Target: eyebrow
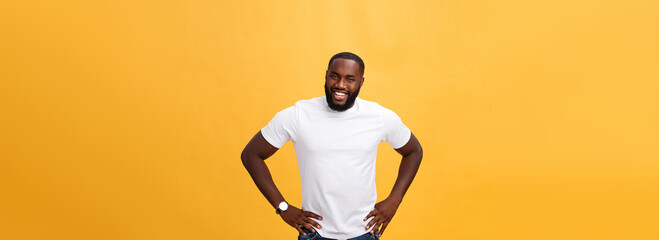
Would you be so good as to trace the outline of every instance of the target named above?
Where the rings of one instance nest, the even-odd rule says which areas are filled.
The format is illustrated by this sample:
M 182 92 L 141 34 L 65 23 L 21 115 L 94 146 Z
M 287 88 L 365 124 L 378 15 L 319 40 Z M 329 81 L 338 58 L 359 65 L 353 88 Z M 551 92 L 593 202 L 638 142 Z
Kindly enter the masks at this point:
M 331 74 L 341 75 L 340 74 L 334 71 L 330 71 Z M 346 77 L 358 77 L 355 75 L 346 75 Z

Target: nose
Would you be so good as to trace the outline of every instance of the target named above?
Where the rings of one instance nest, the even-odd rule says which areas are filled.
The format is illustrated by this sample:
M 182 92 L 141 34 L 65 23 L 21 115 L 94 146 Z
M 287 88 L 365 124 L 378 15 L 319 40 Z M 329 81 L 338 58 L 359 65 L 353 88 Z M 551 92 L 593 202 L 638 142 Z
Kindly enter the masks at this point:
M 337 82 L 335 87 L 338 88 L 342 89 L 346 89 L 346 83 L 345 79 L 341 78 L 343 79 L 341 79 L 338 81 Z

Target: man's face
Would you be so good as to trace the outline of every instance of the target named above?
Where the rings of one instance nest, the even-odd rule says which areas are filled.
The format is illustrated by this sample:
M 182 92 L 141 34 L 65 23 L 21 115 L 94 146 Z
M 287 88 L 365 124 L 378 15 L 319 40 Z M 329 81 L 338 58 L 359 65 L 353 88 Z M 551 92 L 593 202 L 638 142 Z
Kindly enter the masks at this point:
M 363 74 L 360 69 L 359 63 L 353 60 L 340 58 L 333 60 L 328 69 L 325 77 L 326 81 L 324 85 L 327 102 L 330 108 L 337 111 L 344 111 L 352 107 L 358 95 L 364 79 Z

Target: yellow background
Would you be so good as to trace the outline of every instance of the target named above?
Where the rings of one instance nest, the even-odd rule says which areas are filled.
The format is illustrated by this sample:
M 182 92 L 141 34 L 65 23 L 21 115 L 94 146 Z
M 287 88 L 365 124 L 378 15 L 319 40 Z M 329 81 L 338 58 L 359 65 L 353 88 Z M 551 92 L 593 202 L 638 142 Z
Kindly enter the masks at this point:
M 299 100 L 322 96 L 323 76 L 330 56 L 341 51 L 354 51 L 366 61 L 366 80 L 360 96 L 396 111 L 417 136 L 425 149 L 422 167 L 383 239 L 658 239 L 659 191 L 659 4 L 655 1 L 522 1 L 116 1 L 7 1 L 0 7 L 0 136 L 0 239 L 295 239 L 297 234 L 280 219 L 254 185 L 238 158 L 247 141 L 278 112 Z M 299 176 L 292 146 L 289 142 L 267 162 L 284 197 L 297 207 L 301 203 Z M 377 172 L 379 199 L 387 196 L 395 178 L 400 157 L 386 144 L 380 145 Z

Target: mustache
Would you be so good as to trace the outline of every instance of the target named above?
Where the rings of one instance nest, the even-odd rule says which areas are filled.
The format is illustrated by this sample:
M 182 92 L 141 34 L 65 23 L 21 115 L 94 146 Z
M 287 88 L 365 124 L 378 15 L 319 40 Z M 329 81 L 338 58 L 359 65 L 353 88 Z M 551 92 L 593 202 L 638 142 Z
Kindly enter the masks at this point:
M 336 88 L 332 88 L 329 90 L 334 91 L 346 92 L 349 96 L 352 92 L 351 92 L 346 89 Z

